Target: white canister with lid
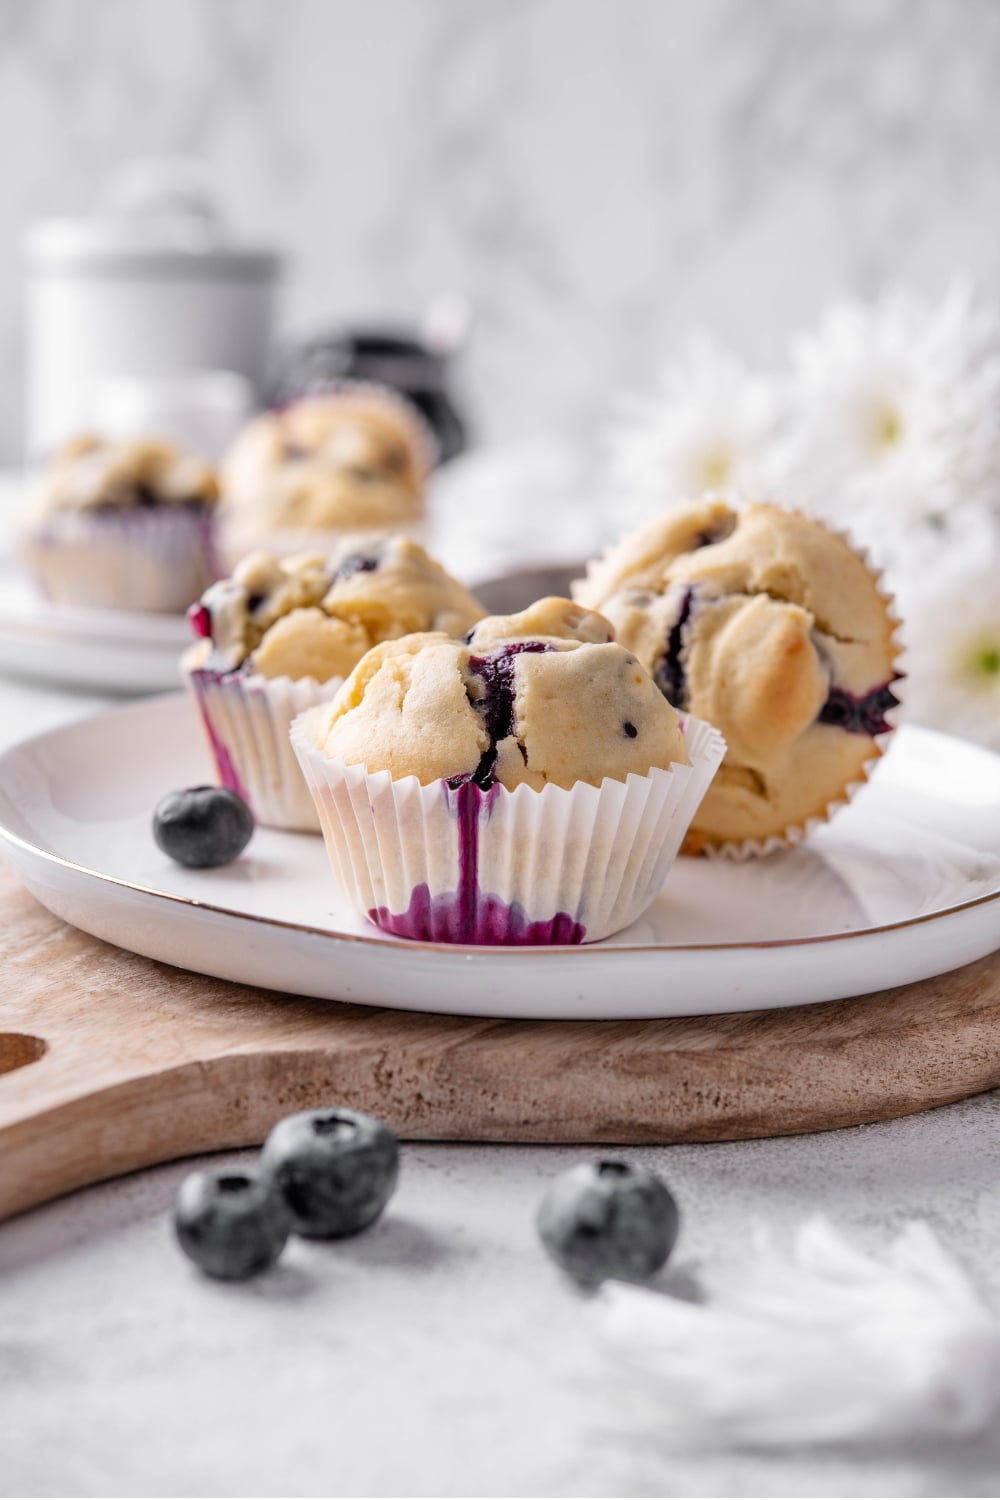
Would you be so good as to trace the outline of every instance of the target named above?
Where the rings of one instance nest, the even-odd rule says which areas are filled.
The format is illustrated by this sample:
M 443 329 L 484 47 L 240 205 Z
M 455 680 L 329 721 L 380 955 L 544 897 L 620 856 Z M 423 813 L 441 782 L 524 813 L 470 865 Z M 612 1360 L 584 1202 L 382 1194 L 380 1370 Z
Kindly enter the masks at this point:
M 98 427 L 108 384 L 125 379 L 161 381 L 205 371 L 233 371 L 261 390 L 273 333 L 275 290 L 281 256 L 272 249 L 235 245 L 226 233 L 202 163 L 182 161 L 136 163 L 117 178 L 96 213 L 88 219 L 40 221 L 26 235 L 27 399 L 26 441 L 29 458 L 39 457 L 72 434 Z

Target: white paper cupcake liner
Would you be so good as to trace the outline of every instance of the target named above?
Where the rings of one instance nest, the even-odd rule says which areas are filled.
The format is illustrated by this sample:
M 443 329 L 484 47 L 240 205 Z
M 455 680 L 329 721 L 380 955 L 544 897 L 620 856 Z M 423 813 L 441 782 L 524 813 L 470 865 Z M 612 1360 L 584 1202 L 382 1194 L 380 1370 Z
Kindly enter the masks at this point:
M 511 792 L 499 785 L 483 793 L 476 785 L 421 784 L 414 775 L 398 779 L 329 757 L 314 743 L 321 716 L 316 710 L 305 713 L 293 726 L 290 739 L 314 798 L 333 871 L 344 892 L 368 918 L 395 935 L 429 941 L 511 945 L 595 942 L 634 922 L 656 897 L 726 748 L 721 735 L 711 726 L 688 716 L 683 729 L 691 762 L 593 786 L 582 781 L 569 790 L 549 785 L 539 792 L 524 785 Z
M 182 613 L 219 575 L 215 544 L 215 514 L 182 506 L 145 509 L 85 511 L 55 514 L 21 532 L 20 545 L 23 560 L 47 598 L 58 604 L 159 613 Z
M 186 681 L 196 702 L 221 783 L 238 792 L 247 801 L 258 824 L 292 831 L 319 832 L 320 826 L 313 798 L 306 784 L 289 739 L 290 726 L 303 711 L 328 703 L 344 679 L 337 677 L 321 685 L 313 679 L 267 678 L 260 674 L 219 674 L 195 665 L 189 652 L 183 663 Z

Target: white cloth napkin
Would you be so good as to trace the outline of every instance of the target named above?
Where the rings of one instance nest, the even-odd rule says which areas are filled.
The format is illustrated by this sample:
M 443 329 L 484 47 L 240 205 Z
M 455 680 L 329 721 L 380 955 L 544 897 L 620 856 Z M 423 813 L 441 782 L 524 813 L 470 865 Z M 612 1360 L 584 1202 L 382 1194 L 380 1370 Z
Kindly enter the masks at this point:
M 967 1276 L 924 1222 L 909 1222 L 880 1259 L 856 1249 L 822 1216 L 803 1223 L 787 1249 L 779 1249 L 759 1230 L 739 1261 L 699 1275 L 704 1303 L 683 1301 L 653 1289 L 609 1282 L 593 1303 L 604 1343 L 638 1399 L 650 1403 L 652 1418 L 687 1441 L 759 1447 L 931 1437 L 970 1437 L 984 1430 L 1000 1414 L 1000 1325 L 976 1293 Z

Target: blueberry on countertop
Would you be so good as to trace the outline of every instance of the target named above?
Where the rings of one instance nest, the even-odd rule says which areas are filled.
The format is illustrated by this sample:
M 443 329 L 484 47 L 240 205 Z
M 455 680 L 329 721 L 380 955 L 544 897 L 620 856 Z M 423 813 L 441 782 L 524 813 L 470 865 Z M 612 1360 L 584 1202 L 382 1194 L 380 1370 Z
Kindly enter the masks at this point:
M 193 868 L 217 867 L 231 862 L 246 848 L 254 830 L 253 816 L 245 801 L 234 791 L 226 787 L 200 786 L 173 792 L 164 797 L 155 808 L 152 833 L 159 848 L 181 865 Z
M 594 1285 L 608 1278 L 635 1281 L 651 1277 L 665 1264 L 675 1244 L 679 1227 L 679 1212 L 674 1198 L 658 1177 L 645 1169 L 606 1159 L 579 1165 L 561 1174 L 551 1185 L 540 1206 L 536 1224 L 544 1246 L 554 1260 L 581 1283 Z
M 209 1277 L 232 1280 L 245 1280 L 273 1266 L 284 1248 L 290 1229 L 289 1211 L 271 1183 L 255 1172 L 240 1168 L 216 1168 L 191 1173 L 181 1184 L 174 1206 L 174 1228 L 182 1249 Z
M 300 1112 L 284 1118 L 270 1132 L 261 1151 L 261 1171 L 281 1193 L 291 1214 L 293 1229 L 300 1235 L 315 1238 L 336 1238 L 355 1234 L 370 1225 L 384 1209 L 396 1185 L 399 1163 L 398 1143 L 392 1131 L 379 1119 L 345 1107 Z

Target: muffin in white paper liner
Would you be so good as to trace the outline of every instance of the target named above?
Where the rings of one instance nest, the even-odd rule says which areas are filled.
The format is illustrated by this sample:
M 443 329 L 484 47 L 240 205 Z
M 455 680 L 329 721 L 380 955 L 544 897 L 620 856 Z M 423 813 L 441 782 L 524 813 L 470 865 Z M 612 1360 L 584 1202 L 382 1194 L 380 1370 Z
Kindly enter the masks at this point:
M 305 782 L 289 738 L 290 726 L 304 710 L 325 704 L 335 694 L 343 679 L 338 677 L 320 685 L 315 679 L 268 678 L 259 673 L 219 673 L 197 665 L 198 646 L 186 655 L 183 663 L 187 685 L 195 699 L 221 784 L 234 790 L 247 801 L 258 824 L 291 831 L 318 832 L 320 825 L 313 798 Z
M 715 728 L 689 716 L 682 722 L 690 763 L 594 785 L 581 781 L 569 789 L 547 784 L 540 792 L 523 784 L 511 792 L 498 783 L 485 792 L 472 782 L 422 784 L 414 775 L 394 779 L 388 771 L 373 772 L 328 755 L 315 744 L 322 714 L 305 712 L 292 727 L 291 740 L 314 798 L 333 871 L 346 895 L 376 924 L 395 935 L 427 941 L 511 945 L 595 942 L 624 928 L 639 917 L 658 894 L 694 814 L 724 754 L 725 743 Z
M 21 529 L 20 546 L 22 558 L 46 597 L 56 604 L 157 613 L 182 613 L 219 575 L 215 545 L 215 516 L 205 508 L 165 505 L 159 507 L 88 510 L 52 514 Z
M 684 842 L 683 852 L 708 857 L 744 861 L 796 846 L 850 801 L 857 790 L 864 785 L 881 757 L 898 720 L 903 676 L 900 666 L 902 647 L 899 637 L 900 620 L 892 593 L 886 588 L 883 575 L 866 548 L 848 532 L 779 500 L 768 500 L 763 505 L 807 523 L 842 541 L 864 568 L 884 609 L 890 655 L 888 679 L 869 692 L 869 698 L 880 693 L 888 697 L 888 704 L 879 703 L 877 717 L 884 727 L 878 732 L 866 732 L 873 745 L 872 754 L 857 767 L 857 773 L 841 782 L 834 796 L 818 801 L 809 816 L 790 819 L 783 828 L 764 836 L 719 841 L 716 836 L 694 826 Z M 587 564 L 586 577 L 573 584 L 573 596 L 588 607 L 605 609 L 610 600 L 605 591 L 628 587 L 628 574 L 615 572 L 615 563 L 629 543 L 641 543 L 641 530 L 624 539 Z M 708 492 L 695 505 L 703 507 L 713 526 L 719 524 L 718 510 L 738 514 L 749 507 L 745 496 L 732 493 L 722 495 Z M 655 565 L 656 555 L 653 545 L 637 550 L 636 567 L 641 571 Z M 681 505 L 661 517 L 667 533 L 676 510 L 679 526 L 685 524 Z M 698 551 L 713 538 L 702 533 L 688 550 Z M 839 727 L 835 716 L 816 721 L 832 727 Z M 824 716 L 832 706 L 832 697 L 823 708 Z M 840 692 L 845 706 L 850 696 Z M 716 539 L 726 541 L 727 531 Z

